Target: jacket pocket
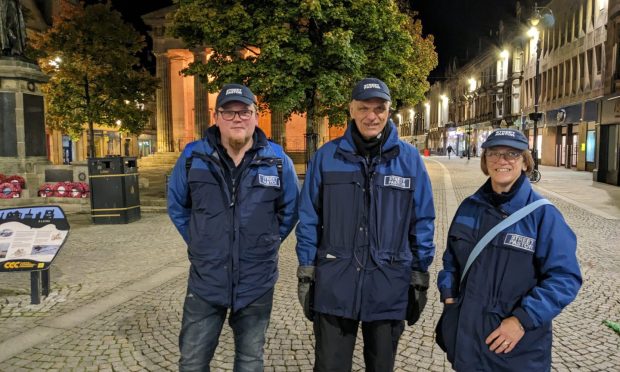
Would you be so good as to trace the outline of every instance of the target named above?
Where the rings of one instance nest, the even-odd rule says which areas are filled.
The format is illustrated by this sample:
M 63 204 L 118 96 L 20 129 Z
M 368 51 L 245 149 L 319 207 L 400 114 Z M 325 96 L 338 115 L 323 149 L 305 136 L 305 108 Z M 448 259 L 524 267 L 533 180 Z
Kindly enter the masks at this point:
M 323 253 L 323 257 L 327 254 L 331 254 L 336 257 L 350 257 L 352 248 L 355 242 L 356 234 L 365 234 L 365 230 L 358 226 L 359 216 L 358 217 L 359 205 L 364 203 L 362 198 L 363 192 L 362 179 L 360 173 L 350 172 L 330 172 L 323 174 L 322 215 L 323 219 L 322 224 L 324 226 L 321 246 L 328 251 Z
M 266 260 L 275 260 L 280 242 L 280 238 L 278 234 L 272 234 L 266 233 L 259 236 L 253 244 L 247 245 L 247 248 L 244 249 L 243 258 L 253 260 L 265 261 Z
M 375 190 L 374 194 L 376 213 L 376 226 L 379 237 L 380 246 L 385 247 L 390 247 L 390 254 L 396 258 L 410 260 L 411 258 L 411 252 L 408 244 L 409 238 L 409 233 L 413 210 L 413 185 L 416 178 L 380 175 L 376 177 L 374 184 Z
M 189 173 L 189 177 L 188 181 L 190 189 L 192 205 L 192 209 L 208 216 L 215 216 L 220 214 L 227 208 L 226 197 L 222 190 L 220 183 L 210 171 L 202 169 L 196 169 L 192 168 Z
M 318 312 L 341 316 L 349 318 L 354 317 L 353 312 L 356 283 L 358 279 L 358 274 L 355 265 L 351 264 L 351 259 L 343 259 L 339 258 L 329 259 L 318 258 L 317 262 L 315 278 L 315 305 L 314 310 Z
M 489 353 L 501 360 L 515 360 L 520 357 L 525 362 L 518 365 L 526 365 L 535 360 L 539 361 L 550 356 L 552 331 L 551 330 L 551 323 L 526 331 L 524 335 L 511 352 L 506 354 L 502 353 L 501 354 Z M 521 300 L 521 296 L 507 301 L 499 301 L 493 306 L 488 306 L 485 312 L 484 334 L 487 335 L 494 331 L 501 323 L 505 319 L 511 316 L 514 309 Z
M 277 176 L 269 176 L 258 174 L 250 178 L 244 186 L 242 195 L 237 202 L 237 211 L 239 218 L 239 224 L 243 235 L 248 239 L 250 244 L 256 244 L 255 242 L 264 238 L 264 234 L 278 234 L 279 228 L 279 223 L 277 215 L 277 201 L 281 192 L 279 180 Z M 261 181 L 261 177 L 276 177 L 273 179 L 269 178 Z
M 457 302 L 452 304 L 445 304 L 443 310 L 442 314 L 438 322 L 435 330 L 436 334 L 436 343 L 446 354 L 448 360 L 452 363 L 454 363 L 455 356 L 456 342 L 458 327 L 458 320 L 460 312 L 460 301 L 457 300 Z

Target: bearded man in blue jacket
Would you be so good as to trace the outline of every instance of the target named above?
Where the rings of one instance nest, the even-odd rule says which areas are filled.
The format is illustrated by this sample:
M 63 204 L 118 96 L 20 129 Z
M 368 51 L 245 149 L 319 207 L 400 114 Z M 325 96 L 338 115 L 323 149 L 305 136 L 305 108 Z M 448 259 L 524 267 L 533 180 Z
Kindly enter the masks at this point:
M 168 210 L 170 217 L 188 245 L 188 255 L 191 263 L 179 342 L 181 356 L 179 364 L 180 371 L 209 371 L 209 364 L 214 354 L 222 327 L 230 309 L 229 323 L 233 331 L 235 342 L 234 371 L 263 371 L 263 351 L 266 331 L 272 308 L 274 286 L 278 276 L 277 264 L 280 243 L 287 237 L 297 220 L 298 184 L 292 161 L 279 146 L 269 141 L 259 127 L 256 98 L 249 88 L 238 84 L 228 84 L 223 87 L 216 100 L 215 125 L 209 128 L 204 139 L 188 144 L 178 160 L 170 177 L 168 193 Z
M 356 337 L 360 322 L 364 338 L 364 357 L 367 371 L 393 371 L 398 341 L 404 329 L 404 319 L 411 325 L 417 321 L 425 305 L 429 279 L 428 270 L 434 255 L 433 237 L 435 216 L 430 181 L 418 151 L 411 145 L 399 139 L 396 127 L 389 118 L 391 99 L 389 88 L 380 79 L 366 78 L 357 83 L 353 90 L 349 109 L 352 120 L 343 136 L 322 146 L 310 161 L 300 199 L 300 221 L 297 227 L 298 294 L 306 316 L 313 321 L 316 340 L 314 371 L 350 371 Z

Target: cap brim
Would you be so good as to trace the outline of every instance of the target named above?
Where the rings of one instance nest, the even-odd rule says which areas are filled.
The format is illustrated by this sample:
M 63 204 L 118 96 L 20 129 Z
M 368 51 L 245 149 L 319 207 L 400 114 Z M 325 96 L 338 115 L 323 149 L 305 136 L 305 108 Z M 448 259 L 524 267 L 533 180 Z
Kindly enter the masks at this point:
M 484 142 L 481 146 L 481 147 L 486 149 L 487 148 L 499 146 L 505 146 L 517 149 L 518 150 L 527 150 L 528 148 L 528 144 L 522 142 L 509 139 L 494 139 Z
M 224 97 L 218 104 L 216 108 L 218 108 L 230 102 L 240 102 L 249 105 L 255 104 L 255 102 L 250 99 L 245 97 L 235 96 L 230 96 L 228 97 Z
M 391 97 L 388 95 L 384 93 L 377 91 L 367 91 L 360 94 L 355 97 L 353 97 L 353 99 L 358 100 L 367 100 L 375 98 L 379 98 L 384 100 L 387 101 L 391 101 Z

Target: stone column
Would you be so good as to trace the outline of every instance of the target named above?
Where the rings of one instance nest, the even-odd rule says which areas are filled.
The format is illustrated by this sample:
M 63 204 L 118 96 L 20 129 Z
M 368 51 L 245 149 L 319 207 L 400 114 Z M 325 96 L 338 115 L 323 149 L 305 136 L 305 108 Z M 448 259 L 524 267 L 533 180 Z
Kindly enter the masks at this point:
M 198 76 L 194 76 L 194 135 L 195 139 L 201 138 L 209 125 L 208 97 L 205 85 Z M 206 57 L 204 51 L 194 51 L 194 62 L 206 63 Z
M 160 88 L 156 91 L 157 113 L 157 152 L 171 152 L 174 148 L 172 142 L 172 122 L 171 91 L 170 72 L 169 59 L 166 53 L 156 53 L 156 75 L 160 80 Z

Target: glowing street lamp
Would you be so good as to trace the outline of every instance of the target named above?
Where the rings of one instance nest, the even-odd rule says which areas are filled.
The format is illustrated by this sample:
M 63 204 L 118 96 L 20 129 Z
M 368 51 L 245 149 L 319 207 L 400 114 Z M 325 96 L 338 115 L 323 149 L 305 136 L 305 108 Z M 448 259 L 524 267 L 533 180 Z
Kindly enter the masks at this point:
M 538 156 L 537 152 L 538 146 L 538 134 L 537 127 L 538 121 L 542 118 L 542 114 L 539 110 L 540 71 L 541 44 L 538 25 L 548 28 L 553 26 L 555 22 L 554 17 L 550 9 L 542 7 L 538 7 L 535 2 L 534 13 L 530 21 L 531 27 L 526 34 L 534 41 L 536 55 L 535 64 L 534 89 L 534 112 L 529 114 L 529 118 L 533 121 L 533 146 L 532 153 L 534 160 L 534 169 L 538 171 Z

